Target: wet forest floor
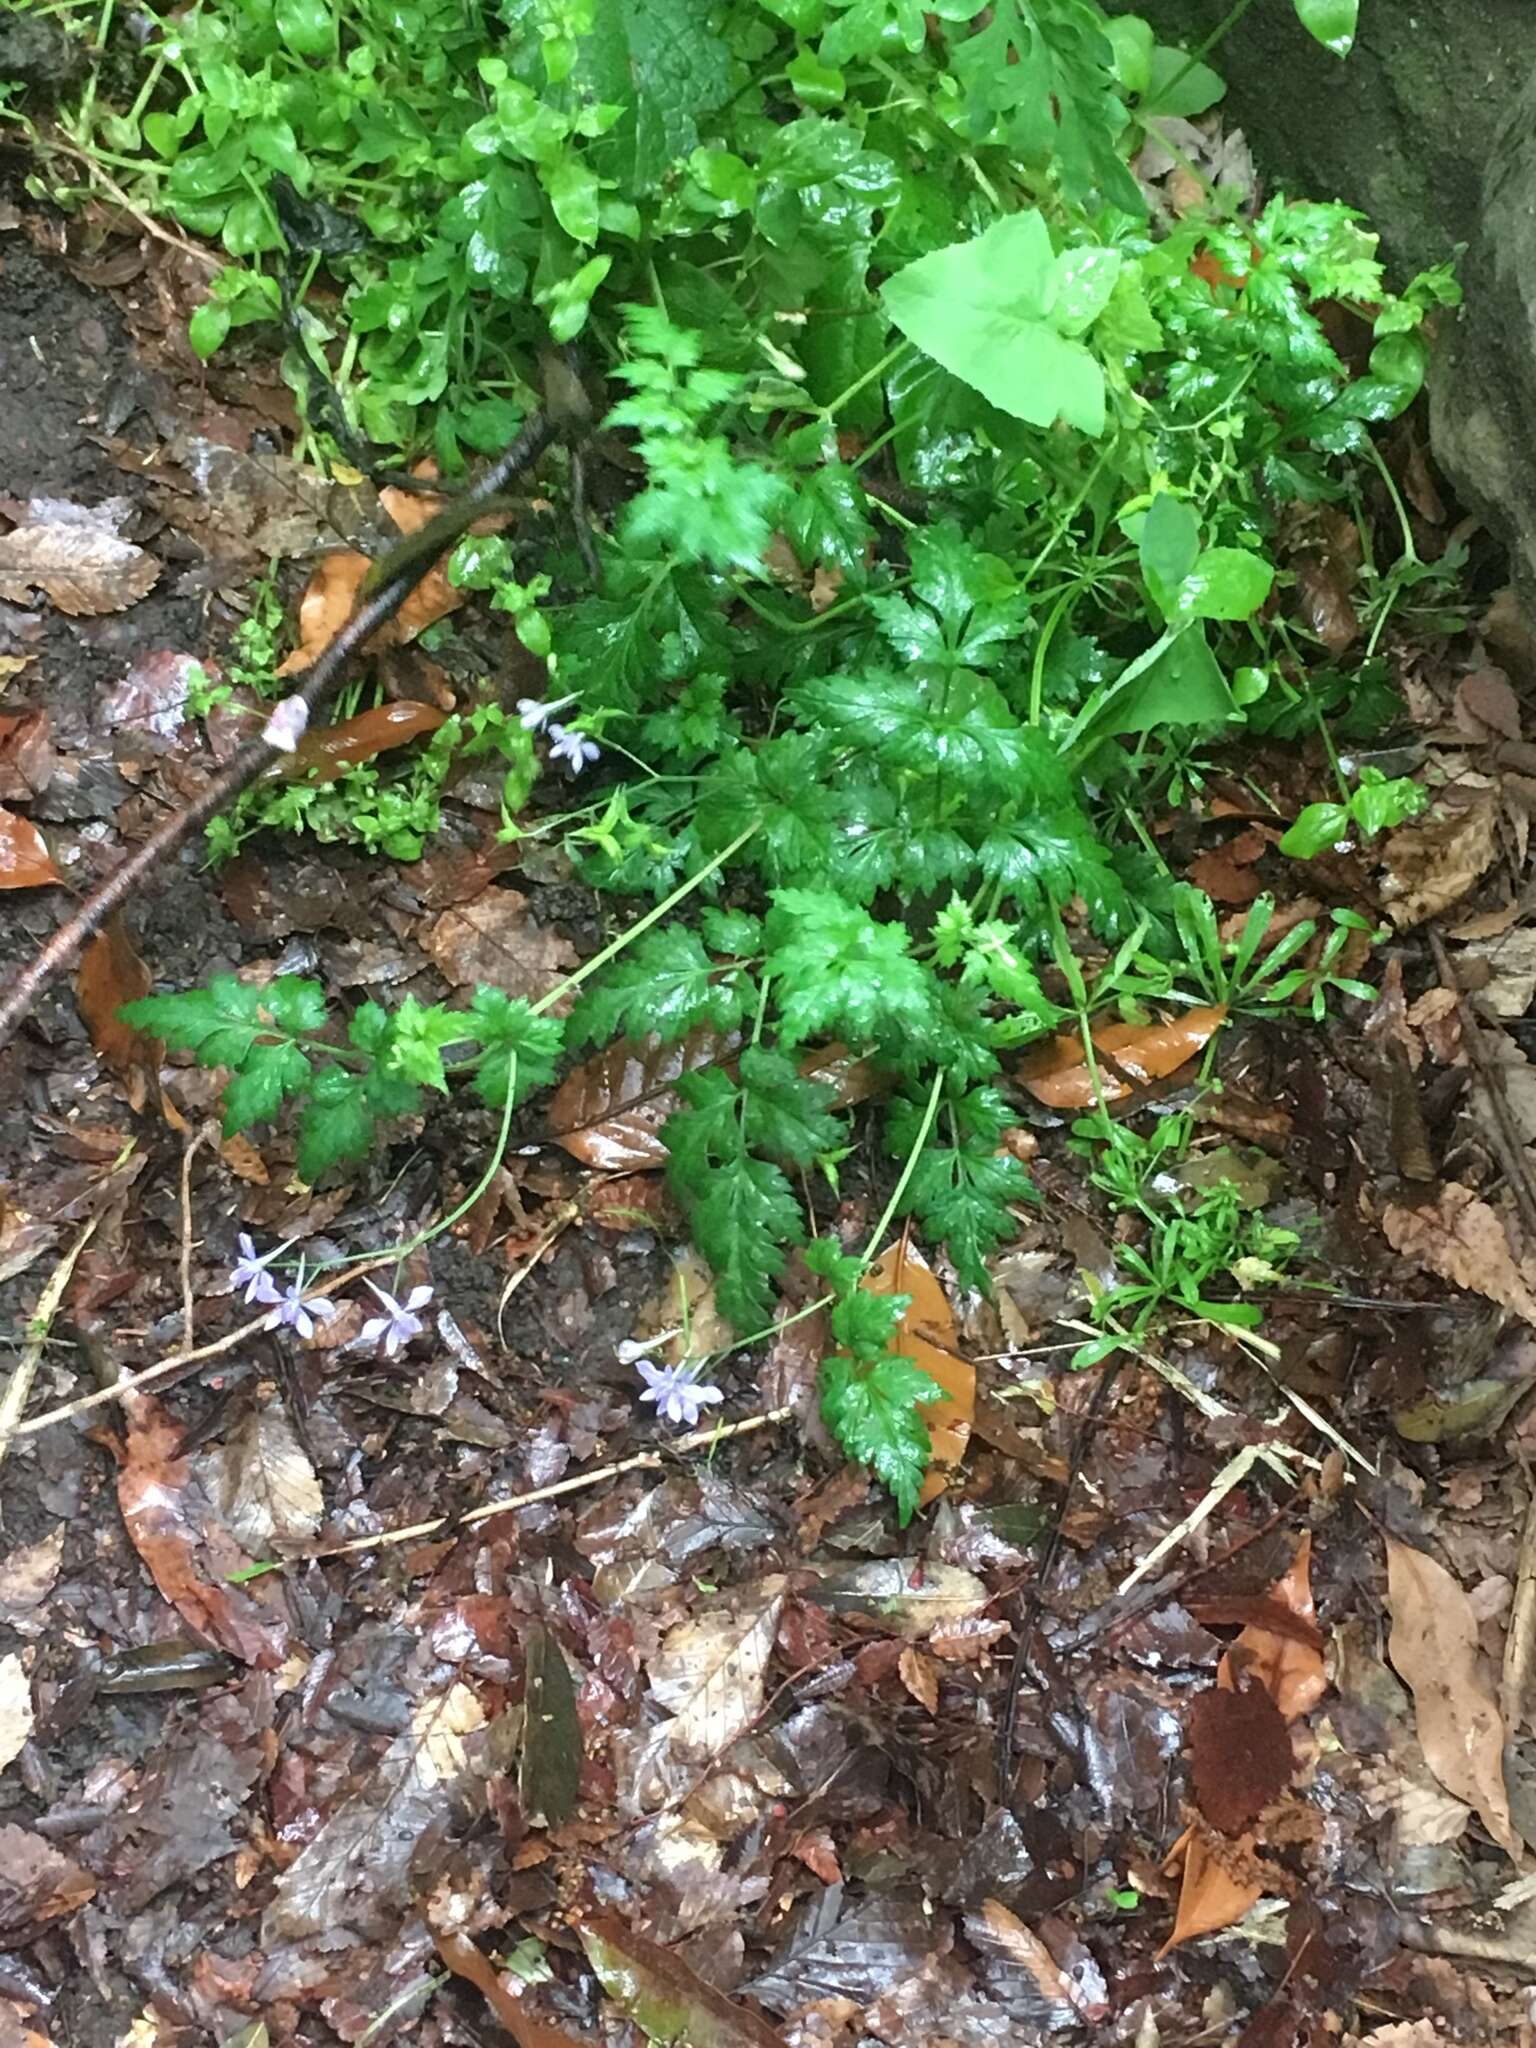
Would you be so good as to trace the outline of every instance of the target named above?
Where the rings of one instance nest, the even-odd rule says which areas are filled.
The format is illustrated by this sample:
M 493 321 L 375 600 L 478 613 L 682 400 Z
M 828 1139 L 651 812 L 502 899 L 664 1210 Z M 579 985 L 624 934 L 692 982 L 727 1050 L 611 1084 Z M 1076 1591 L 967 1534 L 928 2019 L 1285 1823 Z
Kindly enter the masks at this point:
M 0 2048 L 196 2041 L 626 2042 L 971 2044 L 1042 2039 L 1415 2044 L 1529 2033 L 1536 1899 L 1522 1861 L 1536 1840 L 1535 1222 L 1531 1029 L 1529 654 L 1504 607 L 1458 640 L 1391 650 L 1419 728 L 1411 755 L 1451 764 L 1440 809 L 1369 856 L 1318 863 L 1327 895 L 1398 927 L 1369 961 L 1376 1001 L 1224 1035 L 1214 1091 L 1180 1068 L 1127 1107 L 1143 1119 L 1193 1109 L 1199 1147 L 1309 1247 L 1308 1280 L 1274 1296 L 1258 1346 L 1191 1319 L 1119 1362 L 1072 1374 L 1091 1277 L 1107 1274 L 1116 1219 L 1065 1143 L 1068 1115 L 1021 1095 L 1017 1138 L 1047 1199 L 995 1260 L 991 1301 L 911 1266 L 932 1341 L 977 1371 L 965 1469 L 906 1530 L 816 1422 L 817 1316 L 727 1365 L 721 1441 L 685 1452 L 643 1406 L 619 1347 L 684 1322 L 702 1350 L 728 1342 L 654 1167 L 666 1082 L 638 1055 L 596 1061 L 519 1114 L 504 1167 L 462 1221 L 409 1261 L 403 1282 L 434 1290 L 422 1335 L 392 1359 L 359 1339 L 374 1304 L 361 1286 L 307 1339 L 262 1330 L 228 1285 L 238 1234 L 360 1260 L 431 1224 L 471 1192 L 495 1141 L 494 1118 L 461 1106 L 400 1134 L 364 1172 L 314 1192 L 295 1177 L 291 1143 L 219 1139 L 213 1074 L 172 1061 L 114 1020 L 121 1000 L 221 972 L 314 974 L 351 1005 L 382 989 L 432 1002 L 479 981 L 538 996 L 609 936 L 601 905 L 548 850 L 497 843 L 495 784 L 461 780 L 420 860 L 265 835 L 218 869 L 187 848 L 0 1059 L 0 1363 L 18 1371 L 40 1296 L 63 1286 L 0 1485 Z M 81 894 L 235 745 L 239 696 L 203 723 L 184 715 L 193 667 L 213 675 L 268 563 L 291 602 L 312 556 L 370 515 L 292 460 L 292 403 L 270 363 L 204 372 L 181 337 L 199 252 L 133 228 L 9 207 L 0 218 L 0 515 L 92 535 L 85 602 L 8 585 L 0 602 L 0 966 L 15 972 Z M 1214 791 L 1186 867 L 1234 915 L 1277 833 Z M 402 646 L 382 659 L 397 700 L 451 703 L 452 668 Z M 874 1151 L 843 1162 L 836 1220 L 870 1226 L 889 1184 Z M 52 1420 L 50 1411 L 159 1365 L 154 1385 Z M 815 1298 L 792 1267 L 786 1308 Z

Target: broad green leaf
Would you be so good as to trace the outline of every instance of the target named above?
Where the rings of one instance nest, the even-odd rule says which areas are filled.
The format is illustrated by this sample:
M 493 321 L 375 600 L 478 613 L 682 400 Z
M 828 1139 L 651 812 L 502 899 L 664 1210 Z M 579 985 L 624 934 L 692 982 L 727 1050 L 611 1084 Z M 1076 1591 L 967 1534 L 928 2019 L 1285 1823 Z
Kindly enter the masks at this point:
M 329 57 L 334 55 L 337 42 L 337 31 L 330 0 L 277 0 L 273 17 L 281 38 L 295 54 L 305 57 Z
M 217 351 L 229 333 L 232 323 L 231 311 L 227 305 L 209 299 L 195 310 L 188 324 L 188 339 L 194 351 L 200 359 L 206 361 Z
M 1359 0 L 1294 0 L 1297 17 L 1309 34 L 1333 54 L 1341 58 L 1348 56 L 1356 34 Z
M 1165 619 L 1173 616 L 1180 588 L 1195 566 L 1199 555 L 1199 524 L 1190 504 L 1168 492 L 1158 492 L 1143 517 L 1139 542 L 1140 565 L 1151 595 Z
M 1030 210 L 1006 216 L 975 238 L 925 255 L 886 281 L 881 294 L 893 322 L 917 347 L 1008 414 L 1043 428 L 1060 418 L 1095 436 L 1104 428 L 1104 381 L 1099 365 L 1087 348 L 1062 333 L 1055 316 L 1061 280 L 1043 216 Z
M 1268 599 L 1275 575 L 1271 564 L 1248 550 L 1225 547 L 1204 550 L 1178 590 L 1176 609 L 1178 616 L 1220 620 L 1236 620 L 1248 617 Z
M 1278 843 L 1278 850 L 1289 858 L 1310 859 L 1345 840 L 1349 835 L 1351 820 L 1348 806 L 1335 802 L 1319 802 L 1305 807 Z
M 1162 727 L 1223 723 L 1239 714 L 1229 687 L 1205 640 L 1203 624 L 1196 622 L 1167 633 L 1126 669 L 1097 701 L 1087 706 L 1067 735 L 1068 749 L 1087 748 L 1115 735 L 1154 731 Z
M 599 180 L 584 159 L 567 153 L 552 164 L 540 166 L 540 173 L 558 223 L 572 239 L 580 243 L 590 243 L 596 240 L 599 226 Z
M 1203 63 L 1192 61 L 1183 50 L 1160 45 L 1153 51 L 1149 66 L 1149 76 L 1136 111 L 1145 118 L 1168 117 L 1189 118 L 1206 111 L 1224 96 L 1225 84 L 1219 74 Z

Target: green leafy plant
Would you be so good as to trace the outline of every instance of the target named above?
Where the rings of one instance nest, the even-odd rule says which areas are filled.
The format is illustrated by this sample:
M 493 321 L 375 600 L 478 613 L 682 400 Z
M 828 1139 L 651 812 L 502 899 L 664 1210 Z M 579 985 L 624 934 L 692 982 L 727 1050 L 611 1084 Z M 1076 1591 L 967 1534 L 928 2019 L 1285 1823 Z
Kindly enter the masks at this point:
M 644 914 L 588 971 L 565 1030 L 482 989 L 467 1008 L 370 1006 L 334 1021 L 314 984 L 229 984 L 134 1005 L 134 1021 L 229 1072 L 232 1129 L 298 1104 L 302 1174 L 365 1156 L 387 1123 L 460 1078 L 503 1109 L 548 1077 L 561 1050 L 711 1031 L 734 1050 L 686 1079 L 665 1134 L 671 1183 L 738 1329 L 767 1325 L 790 1247 L 841 1260 L 814 1236 L 814 1173 L 852 1143 L 851 1113 L 801 1070 L 809 1051 L 834 1040 L 888 1077 L 878 1132 L 896 1184 L 892 1200 L 978 1289 L 1034 1190 L 1006 1143 L 1013 1053 L 1072 1017 L 1164 999 L 1295 1015 L 1364 990 L 1339 964 L 1364 922 L 1342 911 L 1274 938 L 1267 898 L 1233 941 L 1164 863 L 1148 807 L 1183 800 L 1245 731 L 1309 738 L 1326 718 L 1391 718 L 1380 662 L 1307 676 L 1281 507 L 1346 500 L 1366 527 L 1385 487 L 1370 433 L 1416 398 L 1430 323 L 1456 290 L 1443 270 L 1391 293 L 1364 221 L 1344 205 L 1224 195 L 1172 221 L 1130 169 L 1151 122 L 1203 113 L 1222 93 L 1206 55 L 1162 45 L 1149 21 L 1078 0 L 720 0 L 600 9 L 592 0 L 516 0 L 490 11 L 448 0 L 206 1 L 153 19 L 133 104 L 80 103 L 74 143 L 107 152 L 133 203 L 221 242 L 231 262 L 193 319 L 201 353 L 279 340 L 313 454 L 379 465 L 432 449 L 445 472 L 507 441 L 534 401 L 544 351 L 577 340 L 602 423 L 569 473 L 583 546 L 560 524 L 460 544 L 452 575 L 502 615 L 550 680 L 535 726 L 557 710 L 603 757 L 577 790 L 540 781 L 541 749 L 494 679 L 401 768 L 367 763 L 334 782 L 272 781 L 216 827 L 221 852 L 262 828 L 304 828 L 412 859 L 433 830 L 452 759 L 494 759 L 504 773 L 503 834 L 552 836 L 613 918 Z M 822 1372 L 827 1420 L 911 1510 L 926 1462 L 926 1377 L 890 1351 L 890 1305 L 866 1306 L 854 1262 L 831 1266 L 836 1348 Z M 1166 1213 L 1127 1278 L 1138 1326 L 1171 1303 L 1191 1311 L 1259 1238 L 1216 1197 Z M 1411 814 L 1412 794 L 1362 773 L 1341 807 L 1361 833 Z M 1380 622 L 1417 588 L 1387 523 L 1369 573 Z M 1350 0 L 1299 0 L 1308 30 L 1339 50 L 1354 29 Z M 241 661 L 270 676 L 276 623 L 262 604 Z M 1331 338 L 1351 318 L 1367 353 L 1357 371 Z

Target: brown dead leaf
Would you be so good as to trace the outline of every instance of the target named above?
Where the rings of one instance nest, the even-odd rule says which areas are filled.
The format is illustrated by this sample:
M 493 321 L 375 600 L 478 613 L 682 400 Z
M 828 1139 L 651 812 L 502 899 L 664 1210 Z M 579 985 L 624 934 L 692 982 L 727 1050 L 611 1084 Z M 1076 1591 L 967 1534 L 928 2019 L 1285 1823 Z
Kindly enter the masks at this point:
M 1439 1561 L 1387 1535 L 1388 1606 L 1393 1622 L 1388 1651 L 1391 1661 L 1414 1695 L 1420 1743 L 1432 1773 L 1453 1797 L 1475 1808 L 1493 1838 L 1518 1862 L 1523 1847 L 1512 1823 L 1503 1765 L 1505 1729 L 1494 1686 L 1480 1649 L 1478 1624 L 1468 1595 Z
M 1214 1685 L 1194 1695 L 1187 1716 L 1192 1796 L 1204 1820 L 1219 1833 L 1232 1836 L 1243 1834 L 1282 1793 L 1294 1772 L 1294 1758 L 1285 1719 L 1261 1682 L 1240 1688 Z
M 1453 709 L 1458 728 L 1475 742 L 1498 738 L 1517 741 L 1521 738 L 1521 718 L 1518 700 L 1506 674 L 1500 669 L 1486 666 L 1463 677 L 1456 690 Z
M 42 834 L 31 821 L 0 806 L 0 890 L 28 888 L 61 884 L 63 879 L 50 857 Z
M 1092 1034 L 1103 1100 L 1120 1101 L 1133 1093 L 1134 1086 L 1171 1076 L 1202 1050 L 1227 1017 L 1224 1005 L 1193 1009 L 1173 1021 L 1153 1025 L 1115 1024 Z M 1091 1109 L 1097 1100 L 1094 1078 L 1085 1059 L 1081 1035 L 1066 1032 L 1029 1054 L 1016 1071 L 1027 1090 L 1046 1106 L 1064 1110 Z
M 1241 1919 L 1264 1893 L 1263 1879 L 1256 1873 L 1252 1836 L 1245 1836 L 1233 1845 L 1193 1825 L 1178 1839 L 1162 1867 L 1166 1876 L 1181 1876 L 1180 1893 L 1173 1931 L 1158 1952 L 1159 1960 L 1184 1942 L 1224 1929 Z
M 1314 633 L 1330 653 L 1341 654 L 1360 637 L 1360 622 L 1350 594 L 1355 572 L 1351 568 L 1313 556 L 1299 561 L 1296 566 L 1297 586 L 1304 614 Z
M 648 1809 L 667 1799 L 705 1763 L 719 1758 L 756 1720 L 765 1699 L 767 1670 L 783 1605 L 785 1579 L 769 1577 L 735 1590 L 729 1600 L 673 1627 L 647 1663 L 651 1695 L 670 1716 L 649 1735 L 635 1765 L 636 1795 Z
M 782 2036 L 759 2014 L 735 2001 L 699 1975 L 681 1956 L 635 1932 L 617 1913 L 595 1913 L 579 1919 L 577 1930 L 589 1959 L 609 1996 L 651 2041 L 687 2042 L 690 2048 L 783 2048 Z
M 1501 1215 L 1462 1184 L 1447 1183 L 1434 1201 L 1410 1207 L 1390 1203 L 1383 1212 L 1383 1232 L 1395 1250 L 1455 1285 L 1486 1296 L 1527 1321 L 1536 1324 L 1536 1289 L 1522 1259 L 1517 1258 Z
M 13 1651 L 0 1659 L 0 1771 L 6 1769 L 20 1753 L 32 1734 L 35 1723 L 30 1684 L 19 1654 Z
M 423 946 L 447 981 L 455 987 L 489 984 L 512 996 L 534 1001 L 547 996 L 577 964 L 578 955 L 568 939 L 532 920 L 528 898 L 517 890 L 493 885 L 468 903 L 447 908 L 422 934 Z M 557 1016 L 568 1006 L 568 1002 L 555 1008 Z
M 218 1450 L 199 1461 L 199 1469 L 229 1531 L 250 1557 L 264 1558 L 311 1543 L 321 1526 L 324 1500 L 316 1474 L 280 1399 L 270 1390 Z
M 51 741 L 51 721 L 46 710 L 34 709 L 0 715 L 0 801 L 25 803 L 47 790 L 58 761 Z
M 291 779 L 307 777 L 325 784 L 337 780 L 351 767 L 398 748 L 437 730 L 445 721 L 446 713 L 432 705 L 403 701 L 379 705 L 331 726 L 307 731 L 282 769 Z
M 1385 872 L 1381 891 L 1390 918 L 1400 930 L 1412 928 L 1461 901 L 1491 867 L 1499 852 L 1497 793 L 1491 789 L 1465 791 L 1466 801 L 1455 804 L 1442 797 L 1425 816 L 1392 834 L 1381 851 Z
M 557 1143 L 581 1162 L 605 1172 L 631 1173 L 664 1167 L 668 1155 L 659 1135 L 662 1125 L 683 1103 L 674 1085 L 679 1076 L 730 1059 L 739 1045 L 739 1036 L 699 1028 L 680 1041 L 664 1044 L 654 1034 L 639 1042 L 618 1041 L 573 1070 L 557 1090 L 549 1106 L 549 1121 Z
M 1311 1533 L 1303 1535 L 1292 1563 L 1262 1598 L 1256 1617 L 1246 1622 L 1241 1633 L 1222 1661 L 1222 1669 L 1258 1678 L 1288 1723 L 1316 1706 L 1329 1686 L 1310 1581 Z M 1294 1618 L 1293 1625 L 1282 1622 L 1285 1614 Z
M 318 566 L 299 604 L 300 645 L 276 671 L 282 676 L 307 668 L 347 621 L 375 560 L 356 551 L 329 554 Z M 465 595 L 448 580 L 445 563 L 446 557 L 427 571 L 390 623 L 372 637 L 369 648 L 408 644 L 429 626 L 463 604 Z M 379 492 L 379 502 L 403 536 L 417 532 L 449 502 L 438 495 L 387 488 Z M 491 532 L 507 522 L 493 514 L 470 529 L 476 533 Z
M 869 1294 L 908 1294 L 912 1301 L 888 1349 L 910 1358 L 942 1388 L 942 1398 L 921 1409 L 932 1445 L 932 1460 L 919 1495 L 920 1506 L 939 1498 L 961 1465 L 973 1426 L 976 1395 L 976 1368 L 959 1355 L 955 1317 L 940 1282 L 906 1233 L 871 1266 L 860 1285 Z
M 898 1663 L 898 1672 L 905 1689 L 931 1716 L 937 1714 L 939 1701 L 939 1667 L 936 1659 L 910 1645 L 902 1647 Z
M 160 1592 L 199 1638 L 260 1669 L 278 1669 L 286 1652 L 287 1631 L 282 1621 L 241 1586 L 229 1584 L 229 1575 L 250 1561 L 215 1517 L 187 1459 L 178 1453 L 183 1431 L 153 1398 L 141 1394 L 132 1399 L 123 1461 L 117 1479 L 119 1505 L 128 1534 Z
M 146 1099 L 147 1077 L 159 1067 L 160 1042 L 125 1023 L 118 1013 L 121 1006 L 151 993 L 153 979 L 120 918 L 114 917 L 83 952 L 76 978 L 77 1004 L 96 1048 L 109 1068 L 128 1083 L 129 1104 L 137 1111 Z
M 1487 970 L 1488 979 L 1477 989 L 1481 1007 L 1504 1019 L 1524 1018 L 1536 1000 L 1536 927 L 1524 925 L 1492 936 L 1476 936 L 1456 958 L 1456 977 L 1466 989 L 1478 985 L 1466 969 L 1475 963 L 1475 971 Z
M 547 2021 L 528 2011 L 525 1990 L 514 1988 L 466 1933 L 434 1928 L 437 1950 L 450 1971 L 476 1986 L 517 2048 L 586 2048 L 586 2043 L 563 2027 Z
M 71 616 L 95 616 L 123 610 L 143 597 L 159 578 L 161 564 L 147 551 L 119 537 L 118 528 L 131 509 L 126 499 L 112 499 L 92 509 L 56 500 L 35 499 L 29 502 L 27 520 L 0 541 L 0 597 L 27 604 L 34 590 L 42 590 L 59 610 Z

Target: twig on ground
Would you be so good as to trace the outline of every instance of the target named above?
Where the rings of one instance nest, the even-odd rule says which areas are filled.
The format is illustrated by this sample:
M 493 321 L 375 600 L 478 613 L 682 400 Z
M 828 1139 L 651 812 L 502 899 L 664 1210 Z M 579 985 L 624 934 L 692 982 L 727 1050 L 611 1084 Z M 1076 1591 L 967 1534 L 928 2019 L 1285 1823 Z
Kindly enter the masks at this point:
M 0 1006 L 0 1048 L 7 1043 L 43 988 L 61 971 L 148 876 L 161 870 L 182 839 L 229 806 L 261 773 L 285 756 L 284 751 L 259 738 L 248 742 L 201 794 L 171 815 L 92 892 L 69 920 L 54 933 L 19 976 Z M 410 558 L 363 600 L 312 664 L 295 692 L 311 715 L 336 691 L 351 659 L 396 613 L 432 565 L 431 560 Z M 467 509 L 499 494 L 512 479 L 532 466 L 557 437 L 558 428 L 540 411 L 530 418 L 512 446 L 463 493 L 459 503 Z
M 1500 1705 L 1508 1740 L 1515 1741 L 1530 1709 L 1532 1677 L 1536 1667 L 1536 1486 L 1533 1487 L 1520 1545 L 1514 1598 L 1507 1636 L 1500 1688 Z
M 661 1450 L 649 1450 L 572 1477 L 514 1496 L 493 1500 L 457 1516 L 445 1515 L 307 1553 L 304 1561 L 335 1557 L 399 1544 L 452 1529 L 464 1529 L 495 1516 L 598 1485 L 632 1471 L 661 1468 L 672 1457 L 685 1451 L 706 1448 L 731 1438 L 745 1435 L 790 1419 L 795 1411 L 788 1405 L 736 1421 L 700 1429 L 678 1438 Z
M 1246 1444 L 1217 1474 L 1207 1492 L 1186 1517 L 1165 1535 L 1116 1588 L 1116 1596 L 1123 1597 L 1205 1521 L 1244 1478 L 1256 1463 L 1288 1458 L 1311 1464 L 1315 1462 L 1293 1447 L 1273 1442 Z
M 205 1131 L 201 1129 L 187 1139 L 183 1152 L 180 1187 L 181 1229 L 180 1275 L 183 1310 L 182 1345 L 184 1353 L 191 1350 L 194 1333 L 194 1301 L 191 1277 L 191 1264 L 194 1241 L 191 1196 L 191 1169 L 193 1158 L 204 1139 Z
M 87 166 L 94 182 L 134 223 L 138 229 L 152 238 L 192 258 L 212 273 L 224 268 L 224 257 L 213 250 L 200 246 L 164 227 L 140 209 L 92 155 L 62 139 L 55 130 L 46 138 L 45 149 L 67 156 Z
M 95 1216 L 85 1223 L 69 1250 L 62 1256 L 42 1291 L 36 1307 L 26 1326 L 26 1341 L 16 1367 L 0 1399 L 0 1464 L 4 1461 L 13 1438 L 27 1432 L 18 1425 L 52 1325 L 77 1262 L 98 1225 Z

